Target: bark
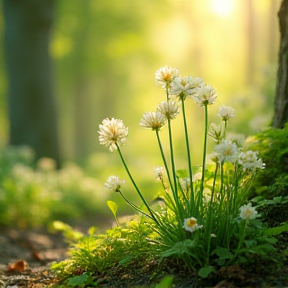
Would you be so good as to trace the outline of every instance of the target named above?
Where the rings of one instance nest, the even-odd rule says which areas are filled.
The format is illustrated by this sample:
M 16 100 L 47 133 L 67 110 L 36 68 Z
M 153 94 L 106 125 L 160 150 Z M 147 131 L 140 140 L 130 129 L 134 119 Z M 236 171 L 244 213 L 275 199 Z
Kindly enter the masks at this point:
M 49 51 L 50 36 L 53 23 L 55 0 L 4 0 L 4 46 L 6 63 L 8 86 L 8 99 L 10 130 L 9 144 L 14 145 L 28 145 L 35 149 L 37 158 L 44 157 L 50 157 L 55 159 L 58 163 L 60 162 L 57 129 L 56 109 L 53 96 L 51 62 Z
M 288 118 L 288 0 L 283 0 L 280 9 L 278 13 L 279 20 L 280 34 L 280 45 L 278 57 L 278 70 L 277 77 L 276 92 L 274 106 L 274 114 L 272 126 L 275 128 L 283 128 L 284 124 L 287 122 Z

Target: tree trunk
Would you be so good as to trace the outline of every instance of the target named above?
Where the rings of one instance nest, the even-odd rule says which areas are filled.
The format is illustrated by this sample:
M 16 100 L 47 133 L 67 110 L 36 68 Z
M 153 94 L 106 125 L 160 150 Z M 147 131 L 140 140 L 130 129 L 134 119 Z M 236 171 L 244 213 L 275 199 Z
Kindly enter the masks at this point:
M 56 109 L 52 93 L 52 83 L 51 60 L 49 54 L 49 50 L 50 34 L 54 16 L 55 0 L 4 0 L 4 16 L 5 20 L 4 31 L 4 45 L 7 71 L 8 85 L 8 99 L 10 130 L 10 135 L 9 144 L 14 145 L 28 145 L 35 149 L 37 159 L 43 157 L 50 157 L 55 159 L 59 165 L 59 153 L 57 129 Z
M 278 15 L 279 19 L 280 33 L 280 45 L 278 59 L 278 70 L 277 79 L 276 92 L 274 106 L 274 114 L 272 126 L 275 128 L 283 128 L 284 124 L 287 122 L 288 118 L 288 0 L 283 0 Z

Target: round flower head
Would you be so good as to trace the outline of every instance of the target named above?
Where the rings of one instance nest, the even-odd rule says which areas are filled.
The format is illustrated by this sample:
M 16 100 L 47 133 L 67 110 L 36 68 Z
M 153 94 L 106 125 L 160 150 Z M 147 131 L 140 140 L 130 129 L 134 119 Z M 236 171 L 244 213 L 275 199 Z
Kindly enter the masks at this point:
M 166 124 L 166 117 L 161 113 L 157 111 L 158 112 L 145 112 L 143 115 L 141 120 L 140 121 L 140 126 L 141 126 L 148 129 L 157 130 L 157 131 Z
M 157 167 L 154 169 L 155 175 L 157 180 L 162 180 L 165 173 L 165 169 L 162 165 L 161 167 Z
M 218 114 L 221 118 L 223 121 L 227 121 L 230 117 L 231 118 L 235 116 L 235 109 L 231 107 L 225 106 L 221 106 L 219 110 L 219 114 Z
M 158 111 L 163 114 L 166 118 L 172 120 L 170 119 L 175 119 L 176 117 L 179 113 L 179 107 L 177 102 L 175 101 L 162 101 L 157 107 L 157 111 Z
M 170 85 L 173 79 L 179 75 L 179 73 L 178 69 L 166 66 L 162 67 L 155 72 L 155 83 L 163 88 L 168 88 Z
M 128 134 L 128 127 L 127 127 L 123 124 L 122 120 L 111 118 L 113 119 L 107 118 L 102 121 L 102 124 L 99 125 L 99 132 L 98 130 L 100 144 L 108 147 L 110 151 L 117 150 L 117 145 L 119 146 L 123 144 L 126 140 L 126 138 Z
M 215 89 L 209 85 L 205 85 L 203 83 L 199 89 L 198 88 L 196 94 L 192 95 L 192 96 L 199 106 L 203 106 L 212 105 L 215 101 L 217 97 L 217 93 Z
M 252 207 L 250 202 L 248 205 L 244 205 L 240 207 L 240 217 L 245 220 L 252 220 L 256 218 L 258 213 L 255 209 L 255 207 Z
M 237 161 L 238 157 L 238 148 L 236 144 L 237 143 L 232 143 L 232 141 L 228 140 L 224 140 L 219 144 L 215 145 L 214 151 L 218 154 L 217 156 L 220 162 L 230 162 L 234 163 Z
M 106 187 L 111 190 L 115 192 L 120 192 L 121 187 L 124 183 L 125 185 L 125 180 L 121 179 L 117 176 L 109 176 L 105 184 L 105 188 Z
M 197 219 L 193 217 L 188 218 L 184 219 L 183 228 L 187 231 L 191 232 L 191 233 L 198 229 L 202 228 L 203 226 L 201 225 L 200 227 L 197 223 Z
M 257 154 L 258 153 L 250 150 L 249 151 L 243 152 L 240 153 L 238 162 L 242 165 L 244 170 L 264 169 L 265 169 L 265 163 L 263 163 L 261 158 L 258 158 Z
M 170 94 L 178 97 L 181 99 L 185 100 L 187 96 L 191 96 L 191 95 L 195 94 L 196 90 L 203 84 L 203 80 L 202 79 L 198 77 L 192 78 L 191 76 L 187 76 L 183 77 L 179 76 L 181 77 L 177 77 L 172 81 L 171 85 Z

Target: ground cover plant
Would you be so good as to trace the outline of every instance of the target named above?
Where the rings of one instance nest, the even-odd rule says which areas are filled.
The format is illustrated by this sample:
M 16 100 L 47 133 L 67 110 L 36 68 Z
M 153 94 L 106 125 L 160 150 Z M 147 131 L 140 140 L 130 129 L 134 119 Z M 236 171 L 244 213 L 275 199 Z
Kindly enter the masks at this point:
M 55 161 L 49 158 L 43 158 L 36 160 L 33 150 L 28 146 L 18 147 L 9 146 L 0 150 L 0 226 L 26 228 L 46 226 L 53 221 L 60 220 L 70 223 L 78 219 L 92 217 L 96 214 L 101 215 L 105 215 L 105 211 L 101 208 L 107 199 L 101 200 L 95 192 L 101 187 L 100 181 L 89 176 L 86 172 L 74 163 L 64 163 L 61 169 L 56 169 L 56 165 Z
M 214 104 L 217 98 L 217 91 L 198 77 L 180 76 L 178 69 L 165 66 L 155 72 L 155 82 L 163 88 L 164 99 L 153 112 L 145 112 L 140 121 L 141 126 L 155 133 L 162 162 L 155 170 L 155 176 L 163 190 L 153 204 L 145 198 L 145 193 L 137 184 L 126 160 L 123 146 L 127 138 L 128 130 L 121 119 L 105 118 L 99 128 L 99 142 L 111 151 L 117 153 L 142 204 L 138 205 L 126 198 L 125 191 L 126 180 L 112 174 L 107 180 L 105 186 L 119 195 L 135 210 L 136 215 L 124 220 L 117 217 L 117 204 L 111 201 L 107 203 L 115 218 L 116 226 L 102 234 L 97 234 L 94 229 L 90 230 L 89 235 L 74 239 L 70 236 L 71 246 L 69 259 L 53 265 L 53 269 L 64 282 L 65 287 L 85 287 L 101 285 L 106 278 L 102 275 L 116 273 L 122 269 L 141 266 L 158 267 L 163 270 L 171 268 L 189 273 L 195 279 L 208 279 L 220 271 L 228 273 L 224 268 L 234 267 L 233 274 L 242 274 L 239 264 L 249 265 L 257 260 L 266 261 L 273 259 L 277 239 L 273 236 L 282 233 L 268 227 L 262 220 L 256 202 L 250 201 L 249 192 L 257 171 L 265 169 L 265 165 L 255 150 L 246 150 L 238 145 L 235 140 L 226 138 L 228 123 L 235 115 L 235 111 L 232 107 L 224 106 L 219 107 L 219 124 L 209 123 L 209 106 Z M 186 115 L 187 111 L 187 101 L 193 100 L 203 111 L 204 122 L 202 168 L 196 168 L 191 157 L 191 146 L 189 135 L 189 124 Z M 186 162 L 185 167 L 178 167 L 173 140 L 173 119 L 181 116 L 183 124 L 183 139 Z M 168 148 L 162 145 L 164 126 L 168 127 Z M 213 151 L 208 154 L 207 147 L 208 136 L 215 142 Z

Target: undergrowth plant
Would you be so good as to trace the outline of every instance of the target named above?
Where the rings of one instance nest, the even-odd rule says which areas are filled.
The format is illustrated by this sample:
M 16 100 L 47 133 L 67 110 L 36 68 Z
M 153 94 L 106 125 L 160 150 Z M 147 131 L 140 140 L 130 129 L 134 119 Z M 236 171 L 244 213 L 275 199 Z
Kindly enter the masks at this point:
M 216 102 L 217 92 L 213 87 L 206 85 L 200 77 L 180 76 L 177 69 L 165 66 L 155 72 L 155 82 L 165 90 L 165 100 L 158 105 L 155 111 L 144 113 L 139 125 L 152 131 L 157 139 L 162 162 L 162 166 L 156 168 L 155 172 L 163 187 L 162 200 L 163 204 L 160 210 L 153 208 L 148 202 L 132 176 L 124 157 L 121 146 L 125 143 L 128 133 L 128 129 L 120 119 L 106 118 L 99 127 L 99 136 L 100 144 L 108 147 L 111 152 L 116 150 L 141 201 L 141 206 L 134 204 L 126 198 L 122 188 L 125 181 L 117 176 L 110 176 L 105 185 L 110 189 L 120 194 L 126 202 L 145 218 L 157 236 L 158 245 L 162 250 L 161 258 L 166 257 L 181 259 L 185 265 L 191 269 L 200 269 L 200 275 L 206 276 L 213 270 L 212 263 L 234 263 L 238 261 L 245 261 L 245 253 L 257 253 L 264 254 L 273 250 L 274 239 L 267 237 L 264 233 L 261 221 L 257 219 L 258 213 L 251 203 L 247 203 L 249 187 L 258 169 L 264 169 L 265 165 L 255 151 L 243 151 L 235 142 L 226 139 L 227 122 L 236 114 L 232 107 L 223 106 L 218 110 L 221 121 L 219 125 L 213 123 L 209 126 L 208 115 L 209 106 Z M 186 104 L 192 98 L 204 111 L 203 153 L 202 160 L 202 170 L 195 172 L 191 155 L 192 148 L 189 139 L 189 129 L 186 114 Z M 182 117 L 187 164 L 185 169 L 177 169 L 177 162 L 175 158 L 173 136 L 173 120 L 181 113 Z M 168 126 L 169 153 L 165 153 L 162 143 L 162 130 L 163 126 Z M 207 159 L 207 139 L 209 135 L 215 142 L 214 150 Z
M 104 185 L 121 196 L 136 212 L 138 218 L 126 223 L 117 218 L 117 204 L 111 201 L 107 203 L 113 214 L 117 225 L 103 235 L 91 234 L 75 242 L 70 250 L 71 258 L 53 265 L 54 270 L 63 278 L 71 276 L 76 277 L 84 273 L 90 279 L 87 275 L 93 275 L 133 263 L 140 263 L 144 265 L 152 259 L 164 262 L 168 261 L 185 269 L 196 272 L 203 278 L 207 277 L 220 266 L 246 262 L 254 255 L 265 257 L 275 251 L 273 233 L 267 233 L 267 229 L 261 222 L 259 214 L 248 198 L 248 192 L 258 170 L 264 169 L 265 165 L 254 150 L 245 150 L 237 145 L 235 141 L 226 139 L 227 124 L 235 115 L 235 111 L 232 107 L 222 106 L 219 110 L 220 124 L 209 123 L 209 106 L 215 103 L 217 96 L 216 90 L 197 77 L 180 76 L 177 69 L 165 66 L 155 72 L 155 82 L 163 88 L 165 93 L 164 99 L 153 112 L 144 112 L 139 126 L 149 129 L 155 134 L 162 163 L 155 170 L 155 175 L 163 189 L 156 205 L 146 199 L 145 194 L 135 181 L 126 161 L 122 147 L 128 135 L 128 129 L 121 119 L 105 118 L 99 128 L 99 139 L 101 144 L 107 147 L 112 152 L 117 152 L 130 180 L 141 202 L 138 206 L 125 195 L 125 180 L 116 175 L 110 176 Z M 193 99 L 203 111 L 204 119 L 202 169 L 197 169 L 191 156 L 192 148 L 189 135 L 192 123 L 188 123 L 186 115 L 186 103 Z M 183 125 L 183 140 L 186 156 L 186 166 L 179 169 L 175 153 L 173 131 L 173 119 L 181 116 Z M 207 149 L 208 136 L 215 142 L 214 149 L 208 156 Z M 163 126 L 167 126 L 168 147 L 163 147 Z
M 36 160 L 34 151 L 29 147 L 25 146 L 21 147 L 8 146 L 0 150 L 0 225 L 11 227 L 23 228 L 44 226 L 55 220 L 69 221 L 94 215 L 96 207 L 98 215 L 102 212 L 101 208 L 108 198 L 102 200 L 94 194 L 98 187 L 102 187 L 100 181 L 88 176 L 85 171 L 75 164 L 71 163 L 64 163 L 61 169 L 56 169 L 56 164 L 54 160 L 49 158 L 43 158 Z

